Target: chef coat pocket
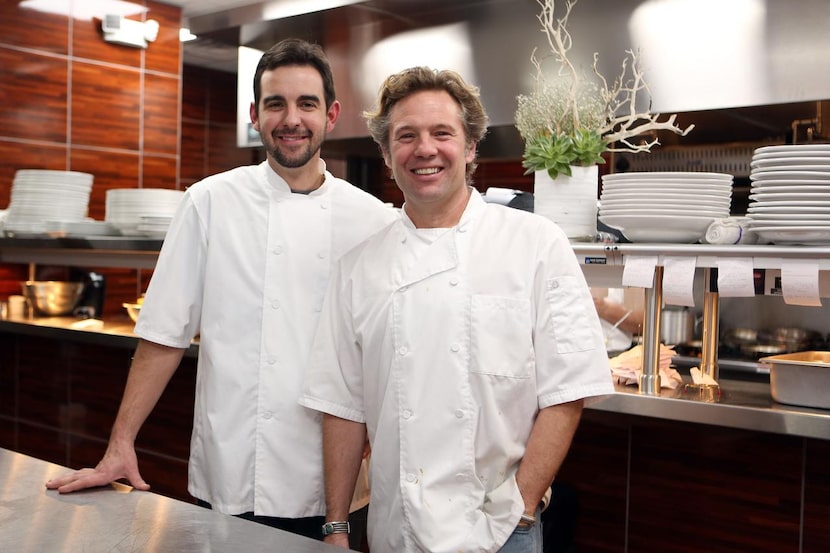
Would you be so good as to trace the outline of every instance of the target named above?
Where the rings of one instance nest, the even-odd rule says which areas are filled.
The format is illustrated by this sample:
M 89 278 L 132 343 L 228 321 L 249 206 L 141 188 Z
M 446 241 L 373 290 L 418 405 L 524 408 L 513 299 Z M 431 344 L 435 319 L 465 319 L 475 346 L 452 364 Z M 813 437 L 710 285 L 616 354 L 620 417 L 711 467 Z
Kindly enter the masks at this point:
M 470 370 L 474 373 L 525 378 L 530 376 L 533 359 L 532 349 L 531 312 L 529 300 L 487 295 L 473 295 L 471 301 L 471 349 Z
M 594 308 L 589 289 L 575 276 L 561 276 L 547 280 L 547 290 L 546 294 L 549 311 L 549 322 L 548 327 L 552 333 L 555 341 L 558 353 L 571 353 L 590 350 L 596 347 L 597 340 L 595 332 L 597 326 L 593 317 Z

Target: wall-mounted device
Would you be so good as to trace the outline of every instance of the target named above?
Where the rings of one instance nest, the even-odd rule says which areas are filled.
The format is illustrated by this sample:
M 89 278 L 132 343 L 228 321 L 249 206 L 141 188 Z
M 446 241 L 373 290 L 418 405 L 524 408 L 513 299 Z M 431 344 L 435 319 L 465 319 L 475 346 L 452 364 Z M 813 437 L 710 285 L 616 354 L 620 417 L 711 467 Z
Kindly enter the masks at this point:
M 106 14 L 102 20 L 102 28 L 104 41 L 139 48 L 146 48 L 149 43 L 157 39 L 159 28 L 159 23 L 154 20 L 148 20 L 143 22 L 125 18 L 124 16 L 113 14 Z

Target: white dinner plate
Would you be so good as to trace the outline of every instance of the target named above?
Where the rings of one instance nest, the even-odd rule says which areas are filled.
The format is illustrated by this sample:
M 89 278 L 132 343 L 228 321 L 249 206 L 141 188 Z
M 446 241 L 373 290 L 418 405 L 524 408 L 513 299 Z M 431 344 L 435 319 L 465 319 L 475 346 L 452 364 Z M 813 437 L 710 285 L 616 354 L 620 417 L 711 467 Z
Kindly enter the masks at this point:
M 751 193 L 820 193 L 827 194 L 829 200 L 830 198 L 830 182 L 826 181 L 826 184 L 822 185 L 800 186 L 802 185 L 784 186 L 777 186 L 751 185 Z
M 619 182 L 603 184 L 602 191 L 642 191 L 656 193 L 681 191 L 679 192 L 690 193 L 694 191 L 703 191 L 710 193 L 721 191 L 731 192 L 732 186 L 732 182 L 722 183 L 690 183 L 686 182 L 680 183 L 663 182 L 643 183 L 625 183 Z
M 730 212 L 729 208 L 717 209 L 704 209 L 702 208 L 692 209 L 685 207 L 660 207 L 648 208 L 644 207 L 624 208 L 614 208 L 616 207 L 605 208 L 601 206 L 599 210 L 600 216 L 635 216 L 642 215 L 646 216 L 661 215 L 686 216 L 693 214 L 698 217 L 702 217 L 723 218 L 728 217 Z
M 789 227 L 783 227 L 771 225 L 763 227 L 753 227 L 748 230 L 758 235 L 760 239 L 772 242 L 779 245 L 805 245 L 830 244 L 830 227 L 799 226 Z
M 769 159 L 755 159 L 750 163 L 750 167 L 754 170 L 767 170 L 778 169 L 783 170 L 792 169 L 800 166 L 813 167 L 822 167 L 830 165 L 830 151 L 829 153 L 822 156 L 808 157 L 785 157 Z
M 602 176 L 603 181 L 654 180 L 692 180 L 696 181 L 705 180 L 709 180 L 720 181 L 727 180 L 731 181 L 734 177 L 730 174 L 707 172 L 681 172 L 637 172 L 615 173 Z
M 759 154 L 782 153 L 790 155 L 796 155 L 805 152 L 830 152 L 830 144 L 803 144 L 799 145 L 773 145 L 757 148 L 754 152 L 755 155 Z
M 750 215 L 747 224 L 750 228 L 761 227 L 773 225 L 785 228 L 795 226 L 809 226 L 821 228 L 827 227 L 830 228 L 830 219 L 823 220 L 821 219 L 797 219 L 793 218 L 789 219 L 781 219 L 771 220 L 765 219 L 761 220 L 757 219 Z
M 769 214 L 776 213 L 784 214 L 791 213 L 795 214 L 808 213 L 821 214 L 825 213 L 830 214 L 830 206 L 794 206 L 790 205 L 780 206 L 772 206 L 766 205 L 763 203 L 750 203 L 747 209 L 747 213 L 771 213 Z
M 750 180 L 754 181 L 769 180 L 781 180 L 785 179 L 792 180 L 804 179 L 815 180 L 830 180 L 830 168 L 826 171 L 806 170 L 797 170 L 790 168 L 793 170 L 781 171 L 762 171 L 750 173 Z
M 771 208 L 778 207 L 811 207 L 830 208 L 830 201 L 816 200 L 809 200 L 805 201 L 801 200 L 789 201 L 785 200 L 781 201 L 767 200 L 766 201 L 756 202 L 750 202 L 748 209 L 760 207 L 767 207 Z

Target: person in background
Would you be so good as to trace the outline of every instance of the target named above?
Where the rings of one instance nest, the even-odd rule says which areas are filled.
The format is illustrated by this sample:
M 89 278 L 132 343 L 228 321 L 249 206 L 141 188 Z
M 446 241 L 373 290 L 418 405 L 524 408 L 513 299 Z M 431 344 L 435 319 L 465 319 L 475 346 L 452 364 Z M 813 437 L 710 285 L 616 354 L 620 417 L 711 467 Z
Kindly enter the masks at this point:
M 642 334 L 644 312 L 642 290 L 638 289 L 608 288 L 593 288 L 591 291 L 595 307 L 599 316 L 606 343 L 606 348 L 610 354 L 616 354 L 631 348 L 634 336 Z
M 137 434 L 162 393 L 195 335 L 201 334 L 187 490 L 203 504 L 224 513 L 238 515 L 320 540 L 324 498 L 320 423 L 318 415 L 298 405 L 308 355 L 330 273 L 337 258 L 396 217 L 395 212 L 370 195 L 327 172 L 320 155 L 321 144 L 336 124 L 340 111 L 329 64 L 320 46 L 288 38 L 264 53 L 255 72 L 251 119 L 265 146 L 268 159 L 260 165 L 241 167 L 206 178 L 188 188 L 167 234 L 135 328 L 140 339 L 106 452 L 96 467 L 83 469 L 52 480 L 45 485 L 65 493 L 125 478 L 138 490 L 150 489 L 139 472 L 134 444 Z
M 323 441 L 327 504 L 326 542 L 346 546 L 348 509 L 366 435 L 372 448 L 368 534 L 372 553 L 411 551 L 450 552 L 540 551 L 539 506 L 565 457 L 582 412 L 584 398 L 614 392 L 599 323 L 582 271 L 565 234 L 552 221 L 524 211 L 487 203 L 471 185 L 477 148 L 486 131 L 487 117 L 476 90 L 454 72 L 417 67 L 389 76 L 381 87 L 377 111 L 367 115 L 370 131 L 406 200 L 399 220 L 342 257 L 332 278 L 311 355 L 301 404 L 323 412 Z

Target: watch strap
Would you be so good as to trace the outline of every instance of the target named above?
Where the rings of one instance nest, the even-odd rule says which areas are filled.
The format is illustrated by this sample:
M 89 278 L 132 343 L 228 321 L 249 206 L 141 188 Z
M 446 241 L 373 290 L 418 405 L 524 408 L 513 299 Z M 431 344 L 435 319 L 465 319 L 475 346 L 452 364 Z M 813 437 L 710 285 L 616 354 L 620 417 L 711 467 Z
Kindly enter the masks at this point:
M 327 536 L 332 534 L 343 533 L 350 533 L 350 525 L 348 521 L 333 521 L 329 522 L 325 522 L 322 526 L 322 535 Z

